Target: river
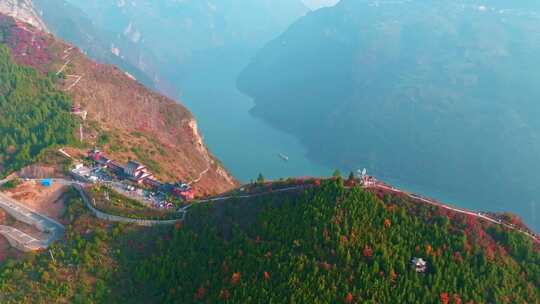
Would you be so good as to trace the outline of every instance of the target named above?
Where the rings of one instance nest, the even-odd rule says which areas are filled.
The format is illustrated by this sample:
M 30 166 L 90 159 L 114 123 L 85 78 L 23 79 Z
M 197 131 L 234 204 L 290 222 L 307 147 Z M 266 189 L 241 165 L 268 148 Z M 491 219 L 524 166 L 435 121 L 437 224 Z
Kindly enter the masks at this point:
M 254 105 L 251 99 L 237 90 L 234 80 L 227 79 L 214 82 L 211 86 L 202 81 L 191 80 L 185 86 L 180 98 L 197 119 L 200 130 L 206 143 L 212 152 L 236 178 L 243 182 L 248 182 L 257 178 L 258 174 L 262 173 L 265 178 L 272 179 L 286 178 L 293 176 L 327 176 L 332 174 L 333 169 L 316 163 L 306 157 L 307 150 L 295 137 L 275 129 L 263 121 L 253 116 L 249 112 Z M 290 159 L 286 161 L 278 155 L 285 154 Z
M 307 150 L 297 138 L 274 128 L 262 120 L 251 115 L 249 111 L 253 108 L 254 104 L 251 98 L 243 94 L 236 89 L 235 77 L 217 76 L 207 71 L 198 75 L 192 75 L 189 81 L 183 81 L 180 99 L 190 110 L 196 118 L 205 141 L 212 152 L 236 178 L 243 182 L 248 182 L 257 178 L 260 172 L 265 178 L 272 179 L 307 176 L 330 176 L 335 169 L 310 160 L 307 156 Z M 452 193 L 445 191 L 443 186 L 439 189 L 415 184 L 406 176 L 397 177 L 388 175 L 378 170 L 369 173 L 398 188 L 438 200 L 447 204 L 479 211 L 492 211 L 499 212 L 510 211 L 520 215 L 534 230 L 539 231 L 538 210 L 536 201 L 521 204 L 517 204 L 512 199 L 494 202 L 479 194 Z M 360 168 L 340 168 L 345 175 Z M 289 161 L 282 160 L 280 154 L 288 155 Z

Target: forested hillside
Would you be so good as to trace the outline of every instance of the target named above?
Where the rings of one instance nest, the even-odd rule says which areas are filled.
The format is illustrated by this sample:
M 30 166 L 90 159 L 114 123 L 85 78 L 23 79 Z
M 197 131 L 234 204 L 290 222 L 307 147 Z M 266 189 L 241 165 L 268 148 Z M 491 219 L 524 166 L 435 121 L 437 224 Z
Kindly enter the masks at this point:
M 55 76 L 46 76 L 31 68 L 18 65 L 13 62 L 8 48 L 0 43 L 0 175 L 20 168 L 32 162 L 40 152 L 52 146 L 74 143 L 74 129 L 75 123 L 70 114 L 71 103 L 68 97 L 55 87 Z
M 3 264 L 0 268 L 0 302 L 7 303 L 211 303 L 228 301 L 234 303 L 538 303 L 540 286 L 540 254 L 537 247 L 520 235 L 477 220 L 390 196 L 380 198 L 359 188 L 346 189 L 339 180 L 323 182 L 322 187 L 302 192 L 262 197 L 254 200 L 239 200 L 213 205 L 198 205 L 191 210 L 186 223 L 170 227 L 147 229 L 105 224 L 92 218 L 77 198 L 71 198 L 66 219 L 71 220 L 66 242 L 52 248 L 53 260 L 48 253 L 30 257 L 22 261 Z M 419 274 L 409 265 L 413 256 L 427 260 L 427 271 Z
M 245 221 L 246 206 L 240 203 L 224 211 L 220 218 L 215 216 L 214 208 L 200 207 L 197 213 L 190 214 L 196 231 L 176 231 L 171 236 L 171 240 L 162 244 L 151 257 L 137 264 L 134 276 L 130 276 L 131 296 L 133 300 L 146 296 L 153 302 L 172 302 L 176 303 L 203 302 L 211 303 L 228 299 L 235 303 L 256 303 L 264 299 L 265 303 L 446 303 L 454 303 L 537 303 L 540 298 L 540 254 L 529 241 L 518 235 L 490 227 L 484 227 L 473 219 L 442 215 L 439 210 L 423 206 L 419 207 L 396 198 L 386 197 L 386 203 L 359 188 L 348 191 L 339 182 L 330 182 L 321 188 L 289 200 L 277 199 L 279 206 L 269 203 L 251 227 L 241 231 L 238 224 Z M 413 257 L 422 257 L 428 261 L 428 271 L 424 274 L 416 273 L 409 264 Z M 215 223 L 229 222 L 225 230 L 217 231 Z M 230 236 L 224 239 L 221 233 Z

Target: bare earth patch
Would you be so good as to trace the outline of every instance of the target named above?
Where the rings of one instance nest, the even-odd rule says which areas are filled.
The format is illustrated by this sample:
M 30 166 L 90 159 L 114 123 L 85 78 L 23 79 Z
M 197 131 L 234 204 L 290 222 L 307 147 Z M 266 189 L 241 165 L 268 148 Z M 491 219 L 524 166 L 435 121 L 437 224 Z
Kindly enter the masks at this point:
M 50 217 L 54 219 L 59 220 L 64 211 L 64 204 L 62 196 L 66 189 L 64 185 L 53 183 L 51 187 L 45 187 L 38 183 L 33 181 L 28 181 L 21 184 L 14 189 L 5 192 L 7 195 L 39 213 Z

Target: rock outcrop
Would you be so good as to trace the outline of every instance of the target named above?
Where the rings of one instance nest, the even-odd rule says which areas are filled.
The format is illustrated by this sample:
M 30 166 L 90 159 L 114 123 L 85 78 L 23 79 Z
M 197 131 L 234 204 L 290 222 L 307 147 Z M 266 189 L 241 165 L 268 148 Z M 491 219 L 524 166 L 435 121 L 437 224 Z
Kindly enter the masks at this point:
M 0 0 L 0 13 L 13 17 L 30 24 L 39 29 L 43 31 L 48 31 L 47 27 L 34 7 L 32 1 L 28 0 Z

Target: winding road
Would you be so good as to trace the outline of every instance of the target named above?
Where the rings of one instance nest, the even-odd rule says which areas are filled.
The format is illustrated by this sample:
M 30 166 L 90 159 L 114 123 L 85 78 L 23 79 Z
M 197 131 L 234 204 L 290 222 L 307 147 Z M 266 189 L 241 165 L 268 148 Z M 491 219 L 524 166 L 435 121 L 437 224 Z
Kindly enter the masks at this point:
M 367 190 L 372 189 L 377 189 L 392 193 L 405 195 L 413 200 L 431 205 L 449 210 L 455 212 L 471 216 L 488 221 L 494 224 L 500 225 L 509 229 L 519 232 L 533 240 L 535 242 L 540 243 L 540 237 L 533 233 L 522 229 L 512 224 L 506 223 L 482 213 L 454 207 L 405 191 L 380 183 L 364 183 L 363 188 Z M 275 193 L 286 192 L 309 188 L 312 185 L 299 185 L 280 189 L 272 190 L 261 193 L 238 195 L 227 195 L 204 199 L 195 201 L 198 203 L 218 202 L 234 199 L 241 199 L 258 197 Z M 178 210 L 184 213 L 184 219 L 188 209 L 194 204 L 190 204 Z M 124 222 L 129 221 L 133 221 L 133 219 L 110 215 L 110 216 L 118 219 Z M 81 184 L 70 181 L 64 180 L 54 180 L 57 182 L 68 184 Z M 163 222 L 167 222 L 172 225 L 172 221 L 161 221 Z
M 509 224 L 488 216 L 480 212 L 474 212 L 469 210 L 453 207 L 436 201 L 432 199 L 425 198 L 421 196 L 394 188 L 394 187 L 385 185 L 380 183 L 370 183 L 364 186 L 365 189 L 377 189 L 389 192 L 405 195 L 414 200 L 445 209 L 455 212 L 471 216 L 488 221 L 495 224 L 503 226 L 507 228 L 521 233 L 530 238 L 535 242 L 540 243 L 540 237 L 533 233 L 524 230 L 512 224 Z
M 44 239 L 38 239 L 24 232 L 12 227 L 0 225 L 0 234 L 5 236 L 13 246 L 23 251 L 29 251 L 40 250 L 48 248 L 51 243 L 61 238 L 65 231 L 64 226 L 56 221 L 46 216 L 40 214 L 1 193 L 0 194 L 0 207 L 18 220 L 33 226 L 49 236 Z M 518 232 L 530 238 L 535 242 L 540 243 L 540 238 L 535 234 L 482 213 L 454 207 L 405 191 L 384 184 L 379 182 L 364 183 L 363 188 L 367 190 L 380 190 L 396 194 L 402 194 L 416 201 L 470 216 L 476 217 Z M 142 220 L 124 217 L 105 213 L 94 208 L 91 203 L 89 198 L 84 191 L 85 184 L 80 182 L 63 179 L 52 179 L 56 183 L 74 186 L 79 192 L 88 208 L 98 217 L 105 220 L 113 222 L 118 222 L 131 223 L 144 226 L 165 225 L 171 225 L 184 220 L 188 210 L 193 204 L 188 205 L 178 210 L 183 213 L 183 218 L 178 220 Z M 239 195 L 225 195 L 196 201 L 196 203 L 204 203 L 224 201 L 234 199 L 242 199 L 258 197 L 276 193 L 293 191 L 310 188 L 312 185 L 299 185 L 259 193 Z M 6 181 L 1 180 L 0 184 Z

